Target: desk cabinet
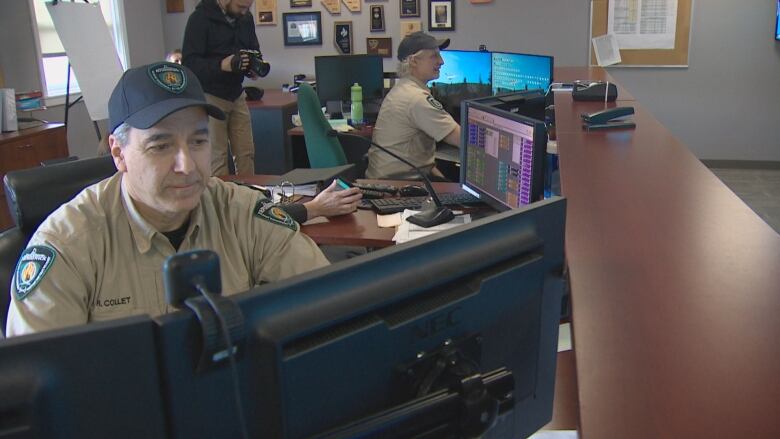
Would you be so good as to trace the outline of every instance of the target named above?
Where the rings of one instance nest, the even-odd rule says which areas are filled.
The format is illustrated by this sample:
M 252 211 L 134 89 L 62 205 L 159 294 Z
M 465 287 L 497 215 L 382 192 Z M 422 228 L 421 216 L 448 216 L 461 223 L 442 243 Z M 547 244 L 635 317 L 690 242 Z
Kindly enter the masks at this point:
M 291 116 L 297 111 L 297 95 L 293 93 L 285 93 L 278 90 L 266 90 L 261 101 L 247 101 L 250 112 L 253 137 L 255 148 L 255 174 L 270 174 L 281 175 L 293 169 L 293 162 L 292 153 L 287 136 L 287 132 L 292 126 Z
M 5 174 L 10 171 L 29 168 L 39 166 L 42 161 L 59 158 L 68 157 L 67 136 L 66 127 L 62 124 L 45 124 L 39 127 L 8 133 L 0 133 L 0 182 L 4 179 Z M 0 231 L 14 225 L 7 206 L 4 190 L 4 184 L 0 184 Z

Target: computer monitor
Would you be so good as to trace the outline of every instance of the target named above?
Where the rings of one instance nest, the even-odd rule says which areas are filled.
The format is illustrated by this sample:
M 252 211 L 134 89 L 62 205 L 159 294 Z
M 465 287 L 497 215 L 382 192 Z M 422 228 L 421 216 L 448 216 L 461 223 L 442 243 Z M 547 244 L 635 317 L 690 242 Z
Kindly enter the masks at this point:
M 315 56 L 315 75 L 317 83 L 317 92 L 322 104 L 340 101 L 347 102 L 351 101 L 351 93 L 350 88 L 357 82 L 362 88 L 363 102 L 368 103 L 381 101 L 383 94 L 383 63 L 380 55 L 339 55 L 337 56 Z
M 464 101 L 463 106 L 461 124 L 462 129 L 460 181 L 464 190 L 478 197 L 498 210 L 517 208 L 541 199 L 543 195 L 544 171 L 547 137 L 545 126 L 543 122 L 474 101 Z
M 483 438 L 516 438 L 530 435 L 551 420 L 564 267 L 565 198 L 554 198 L 523 209 L 507 211 L 438 234 L 379 251 L 233 296 L 243 313 L 247 330 L 246 344 L 239 346 L 238 374 L 249 437 L 368 437 L 380 430 L 385 438 L 407 438 L 442 425 L 457 429 L 462 420 L 497 417 L 495 425 Z M 199 346 L 199 331 L 193 315 L 183 312 L 158 317 L 160 362 L 167 395 L 171 437 L 239 437 L 238 415 L 233 407 L 230 372 L 226 367 L 199 374 L 194 372 Z M 465 404 L 457 389 L 462 389 L 473 399 Z M 463 412 L 465 406 L 478 408 Z
M 546 121 L 547 93 L 541 89 L 532 89 L 506 93 L 496 95 L 472 100 L 474 102 L 486 105 L 541 121 Z
M 780 0 L 777 0 L 776 15 L 776 16 L 775 39 L 779 41 L 780 41 Z
M 117 437 L 162 438 L 167 437 L 157 362 L 157 348 L 154 337 L 155 325 L 149 317 L 131 317 L 125 319 L 95 323 L 35 334 L 0 340 L 0 437 L 29 438 L 102 438 Z
M 522 90 L 535 89 L 547 90 L 552 82 L 553 76 L 553 57 L 549 56 L 503 52 L 492 52 L 492 87 L 493 94 Z
M 444 50 L 440 52 L 444 63 L 441 67 L 439 78 L 427 82 L 432 94 L 457 121 L 459 119 L 460 103 L 464 100 L 492 95 L 491 76 L 491 53 L 484 51 Z

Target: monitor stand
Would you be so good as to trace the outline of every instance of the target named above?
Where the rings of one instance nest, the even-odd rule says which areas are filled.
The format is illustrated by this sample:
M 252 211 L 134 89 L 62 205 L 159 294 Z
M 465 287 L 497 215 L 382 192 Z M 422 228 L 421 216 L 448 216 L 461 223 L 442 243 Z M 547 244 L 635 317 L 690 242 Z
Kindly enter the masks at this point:
M 511 372 L 503 367 L 482 375 L 474 370 L 477 363 L 464 354 L 473 352 L 473 337 L 457 344 L 448 341 L 440 350 L 426 355 L 399 369 L 405 377 L 410 377 L 415 384 L 411 390 L 417 393 L 417 397 L 407 402 L 387 410 L 373 414 L 317 436 L 329 439 L 345 437 L 372 437 L 381 432 L 383 438 L 432 438 L 448 437 L 453 434 L 457 437 L 477 437 L 485 433 L 494 425 L 497 417 L 511 412 L 514 407 L 514 378 Z M 444 389 L 432 390 L 438 385 L 447 384 Z

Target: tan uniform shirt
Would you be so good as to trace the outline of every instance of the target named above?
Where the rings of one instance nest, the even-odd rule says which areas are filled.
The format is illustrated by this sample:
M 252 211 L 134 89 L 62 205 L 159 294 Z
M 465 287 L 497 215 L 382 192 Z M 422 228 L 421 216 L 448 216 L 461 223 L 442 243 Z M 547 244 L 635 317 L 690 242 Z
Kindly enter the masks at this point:
M 11 289 L 12 301 L 9 310 L 6 334 L 10 336 L 138 314 L 158 315 L 174 310 L 165 302 L 161 268 L 165 259 L 176 253 L 169 240 L 142 218 L 122 184 L 122 173 L 117 174 L 85 189 L 73 200 L 52 213 L 34 234 L 17 267 Z M 298 224 L 276 207 L 272 207 L 259 192 L 211 178 L 198 206 L 192 213 L 189 226 L 179 250 L 210 249 L 219 254 L 223 295 L 238 293 L 264 282 L 271 282 L 329 264 L 318 247 L 306 236 L 300 233 Z
M 396 83 L 383 101 L 373 132 L 373 141 L 406 159 L 425 172 L 429 172 L 433 167 L 436 144 L 458 127 L 457 123 L 433 97 L 425 84 L 412 77 L 404 77 Z M 381 178 L 418 179 L 418 175 L 405 164 L 375 147 L 371 147 L 368 153 L 369 163 L 366 173 L 367 178 Z

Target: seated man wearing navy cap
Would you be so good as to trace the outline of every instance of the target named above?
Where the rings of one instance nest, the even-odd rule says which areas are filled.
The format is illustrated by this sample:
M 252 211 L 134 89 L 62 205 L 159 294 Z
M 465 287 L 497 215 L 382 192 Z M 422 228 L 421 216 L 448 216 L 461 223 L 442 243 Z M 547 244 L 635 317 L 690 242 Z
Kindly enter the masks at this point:
M 327 261 L 316 245 L 306 236 L 300 233 L 298 224 L 258 192 L 211 177 L 208 117 L 224 118 L 222 111 L 207 103 L 198 79 L 185 67 L 171 63 L 158 63 L 128 70 L 114 89 L 109 102 L 110 135 L 109 147 L 118 171 L 115 175 L 88 188 L 57 210 L 39 227 L 21 256 L 14 275 L 6 334 L 10 336 L 142 313 L 154 316 L 171 311 L 164 298 L 161 267 L 165 259 L 178 251 L 210 249 L 218 253 L 221 263 L 223 294 L 234 294 L 264 282 L 271 282 L 326 265 Z
M 460 145 L 460 126 L 443 108 L 442 104 L 435 99 L 426 85 L 428 81 L 438 78 L 443 61 L 439 51 L 449 46 L 449 39 L 439 40 L 422 32 L 416 32 L 405 37 L 399 45 L 398 52 L 399 65 L 397 72 L 400 79 L 393 87 L 383 101 L 373 132 L 373 141 L 400 156 L 405 158 L 435 179 L 445 179 L 435 165 L 435 154 L 436 142 L 442 141 L 454 145 Z M 371 147 L 368 153 L 369 163 L 366 173 L 367 178 L 418 179 L 418 174 L 407 165 L 375 147 Z

